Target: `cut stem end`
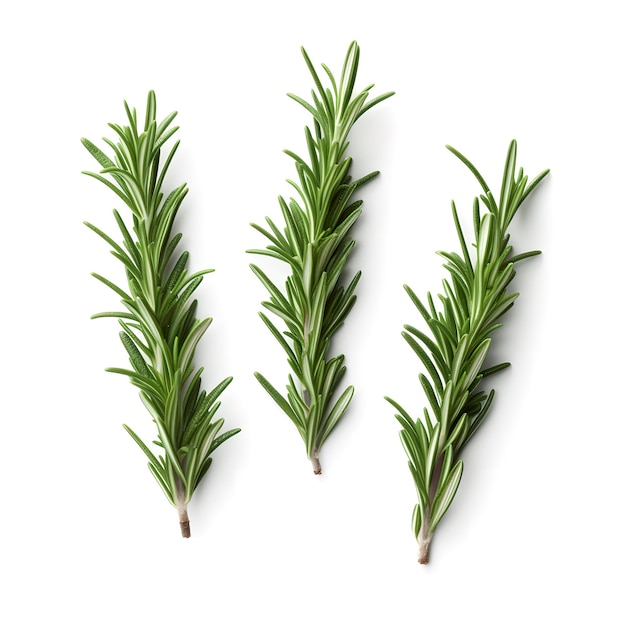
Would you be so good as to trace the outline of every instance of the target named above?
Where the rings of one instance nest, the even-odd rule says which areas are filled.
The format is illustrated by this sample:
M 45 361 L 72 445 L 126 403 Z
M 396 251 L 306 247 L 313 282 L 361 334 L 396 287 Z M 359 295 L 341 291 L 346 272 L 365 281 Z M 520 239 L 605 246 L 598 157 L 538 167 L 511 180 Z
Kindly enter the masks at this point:
M 310 458 L 311 461 L 313 466 L 313 470 L 314 474 L 318 475 L 322 475 L 322 470 L 321 465 L 319 459 L 319 452 L 316 450 L 314 450 Z
M 191 534 L 190 529 L 190 522 L 188 517 L 186 508 L 182 509 L 179 509 L 179 516 L 181 532 L 183 538 L 190 538 Z
M 190 522 L 188 521 L 185 522 L 181 521 L 180 524 L 182 537 L 185 538 L 190 538 L 191 534 L 190 529 Z
M 422 540 L 418 541 L 419 552 L 418 553 L 418 563 L 424 565 L 429 564 L 429 557 L 430 537 L 427 539 L 422 541 Z

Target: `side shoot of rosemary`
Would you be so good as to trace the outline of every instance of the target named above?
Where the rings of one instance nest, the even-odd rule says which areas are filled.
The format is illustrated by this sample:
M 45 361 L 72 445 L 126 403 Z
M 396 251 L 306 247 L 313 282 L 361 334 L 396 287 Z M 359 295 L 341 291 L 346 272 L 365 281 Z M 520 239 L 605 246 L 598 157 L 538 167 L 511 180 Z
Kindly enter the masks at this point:
M 405 289 L 425 322 L 426 331 L 406 324 L 403 336 L 426 370 L 419 378 L 429 405 L 424 411 L 423 419 L 414 419 L 397 401 L 387 398 L 397 411 L 396 417 L 402 426 L 400 437 L 409 460 L 409 466 L 417 491 L 418 501 L 414 508 L 412 524 L 419 548 L 419 563 L 428 563 L 430 543 L 434 532 L 454 498 L 463 472 L 461 452 L 486 417 L 494 396 L 494 390 L 486 392 L 482 384 L 485 379 L 507 367 L 509 363 L 486 367 L 485 362 L 494 334 L 502 325 L 502 317 L 513 305 L 519 294 L 510 292 L 508 288 L 515 275 L 515 264 L 541 252 L 535 251 L 514 255 L 507 230 L 522 203 L 548 173 L 544 171 L 530 182 L 521 167 L 516 175 L 517 144 L 513 140 L 508 152 L 498 201 L 474 165 L 455 149 L 448 147 L 471 171 L 482 189 L 482 195 L 473 201 L 474 249 L 471 255 L 462 230 L 455 205 L 452 201 L 452 213 L 462 252 L 439 252 L 450 275 L 449 280 L 444 280 L 438 308 L 429 292 L 424 302 L 405 284 Z
M 352 385 L 337 393 L 346 369 L 343 355 L 329 356 L 329 344 L 333 335 L 342 325 L 355 302 L 355 290 L 360 277 L 359 271 L 346 286 L 342 270 L 355 243 L 349 234 L 362 212 L 362 201 L 353 199 L 356 190 L 376 176 L 378 171 L 352 181 L 349 172 L 353 160 L 346 155 L 349 133 L 353 125 L 367 111 L 393 94 L 389 93 L 368 100 L 373 84 L 354 94 L 360 53 L 357 42 L 350 44 L 338 82 L 327 66 L 322 65 L 330 86 L 324 86 L 304 48 L 302 54 L 315 84 L 310 102 L 294 94 L 288 94 L 313 116 L 313 127 L 304 129 L 309 158 L 285 151 L 295 162 L 297 181 L 288 181 L 296 191 L 298 198 L 278 199 L 284 223 L 280 228 L 267 216 L 267 227 L 251 225 L 269 240 L 268 248 L 248 251 L 276 258 L 288 264 L 291 273 L 282 290 L 256 264 L 250 267 L 269 292 L 269 299 L 262 305 L 287 327 L 282 331 L 262 312 L 260 317 L 285 352 L 292 372 L 288 377 L 285 395 L 281 394 L 261 373 L 254 373 L 260 383 L 297 428 L 305 444 L 306 452 L 316 474 L 321 474 L 319 455 L 321 447 L 347 409 L 354 392 Z
M 92 274 L 121 298 L 123 310 L 98 313 L 93 318 L 108 317 L 117 318 L 121 327 L 120 339 L 129 356 L 130 368 L 109 367 L 108 371 L 124 375 L 138 388 L 140 397 L 156 427 L 155 448 L 150 448 L 128 425 L 123 426 L 146 456 L 149 469 L 170 503 L 177 509 L 183 538 L 191 536 L 187 507 L 197 486 L 209 468 L 216 448 L 240 430 L 235 429 L 219 434 L 225 420 L 215 417 L 220 405 L 218 398 L 232 380 L 229 376 L 209 391 L 202 390 L 202 368 L 196 369 L 193 362 L 196 348 L 212 319 L 196 319 L 197 301 L 192 296 L 209 270 L 190 273 L 188 269 L 189 252 L 177 250 L 182 234 L 172 234 L 175 218 L 188 191 L 186 182 L 164 195 L 165 177 L 179 144 L 175 142 L 161 164 L 161 150 L 179 127 L 171 125 L 177 113 L 171 113 L 159 123 L 156 118 L 156 100 L 154 92 L 149 92 L 143 130 L 138 126 L 137 113 L 124 102 L 128 125 L 109 124 L 117 140 L 103 139 L 112 152 L 110 157 L 88 140 L 83 138 L 81 142 L 102 168 L 99 173 L 84 172 L 112 190 L 128 211 L 125 217 L 115 208 L 113 212 L 119 232 L 114 238 L 90 223 L 85 224 L 112 247 L 111 253 L 124 265 L 127 285 L 122 288 L 99 274 Z

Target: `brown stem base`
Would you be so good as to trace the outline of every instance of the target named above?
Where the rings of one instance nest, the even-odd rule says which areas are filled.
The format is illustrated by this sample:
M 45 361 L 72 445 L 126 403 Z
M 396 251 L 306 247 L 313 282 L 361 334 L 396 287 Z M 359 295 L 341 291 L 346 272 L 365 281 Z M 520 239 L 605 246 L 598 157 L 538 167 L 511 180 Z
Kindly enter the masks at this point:
M 426 538 L 428 539 L 422 540 L 418 540 L 418 546 L 419 550 L 418 555 L 418 563 L 424 565 L 429 563 L 429 557 L 430 537 Z
M 190 523 L 189 521 L 183 522 L 181 520 L 180 524 L 181 532 L 183 538 L 190 538 L 191 534 L 190 529 Z
M 321 465 L 319 459 L 319 454 L 318 450 L 313 450 L 313 451 L 310 458 L 311 461 L 313 466 L 313 470 L 314 474 L 318 475 L 322 475 L 322 470 Z
M 187 513 L 186 508 L 182 508 L 184 509 L 179 510 L 179 516 L 181 532 L 183 538 L 190 538 L 191 534 L 190 529 L 190 522 Z

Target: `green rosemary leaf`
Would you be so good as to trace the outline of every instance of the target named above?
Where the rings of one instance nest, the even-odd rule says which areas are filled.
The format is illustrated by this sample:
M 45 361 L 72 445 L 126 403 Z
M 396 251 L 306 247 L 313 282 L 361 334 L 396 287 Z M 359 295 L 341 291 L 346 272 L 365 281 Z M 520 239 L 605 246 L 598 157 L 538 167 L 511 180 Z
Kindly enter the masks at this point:
M 174 304 L 173 309 L 168 306 L 160 311 L 160 314 L 169 326 L 165 334 L 165 341 L 173 344 L 177 337 L 184 338 L 188 336 L 196 320 L 197 304 L 197 300 L 194 299 L 185 309 L 187 303 L 180 300 Z M 192 291 L 201 282 L 201 278 L 191 286 L 192 288 L 186 291 Z
M 298 428 L 303 438 L 305 437 L 305 428 L 306 416 L 308 415 L 309 407 L 305 402 L 303 398 L 304 394 L 301 389 L 301 385 L 296 385 L 293 376 L 289 374 L 288 379 L 288 383 L 286 387 L 288 401 L 290 406 L 298 418 L 298 422 L 294 422 Z M 300 381 L 303 377 L 302 370 L 297 368 L 292 365 L 294 372 Z
M 206 319 L 196 321 L 192 330 L 186 339 L 181 349 L 178 364 L 179 371 L 185 372 L 191 363 L 198 343 L 212 322 L 212 318 L 206 318 Z
M 537 250 L 533 250 L 535 251 L 531 251 L 524 253 L 519 254 L 514 256 L 509 259 L 509 262 L 513 264 L 518 262 L 524 259 L 539 255 L 541 254 L 541 251 Z
M 182 425 L 179 413 L 180 409 L 181 379 L 180 370 L 174 371 L 173 383 L 170 388 L 167 396 L 165 402 L 163 421 L 168 433 L 172 435 L 172 439 L 180 439 L 179 429 Z
M 120 332 L 120 338 L 129 355 L 131 363 L 134 367 L 135 371 L 143 376 L 150 376 L 150 372 L 140 352 L 131 337 L 125 332 Z
M 313 170 L 301 157 L 289 150 L 284 150 L 285 155 L 286 154 L 295 160 L 298 166 L 302 169 L 304 173 L 299 177 L 305 181 L 309 180 L 317 178 L 316 177 Z
M 465 361 L 466 355 L 469 345 L 470 338 L 468 334 L 465 334 L 461 339 L 455 352 L 454 358 L 452 363 L 450 380 L 455 381 L 459 379 L 461 372 L 461 368 Z
M 155 163 L 153 169 L 155 175 L 158 173 L 158 177 L 154 186 L 152 193 L 154 198 L 158 200 L 157 204 L 161 202 L 162 196 L 160 192 L 162 188 L 164 180 L 172 160 L 178 149 L 180 142 L 176 141 L 172 147 L 164 163 L 160 168 L 158 166 L 160 155 L 159 151 L 157 151 L 154 157 Z M 160 172 L 157 172 L 159 168 Z
M 422 443 L 422 447 L 427 450 L 428 444 L 429 438 L 432 433 L 434 429 L 434 420 L 431 418 L 427 408 L 424 406 L 424 421 L 417 420 L 415 424 Z M 426 427 L 423 425 L 426 424 Z
M 308 420 L 305 426 L 306 430 L 305 444 L 307 457 L 312 460 L 316 458 L 319 450 L 316 445 L 316 436 L 318 432 L 321 419 L 321 410 L 322 406 L 321 399 L 319 396 L 314 398 L 309 408 L 308 415 Z
M 349 385 L 341 395 L 333 407 L 330 413 L 324 422 L 323 427 L 317 438 L 316 446 L 318 451 L 330 433 L 334 428 L 347 409 L 354 393 L 354 387 Z
M 214 422 L 206 421 L 202 426 L 202 431 L 199 435 L 198 440 L 198 444 L 193 450 L 193 454 L 187 464 L 186 471 L 189 481 L 186 486 L 185 491 L 185 497 L 188 502 L 190 500 L 194 490 L 199 481 L 199 475 L 207 458 L 208 458 L 217 433 L 223 425 L 224 419 L 219 419 Z M 212 413 L 211 418 L 215 415 Z
M 141 391 L 140 398 L 152 416 L 157 427 L 159 439 L 166 453 L 167 464 L 171 466 L 178 478 L 182 483 L 184 487 L 187 483 L 187 479 L 176 449 L 171 441 L 170 434 L 167 429 L 167 422 L 166 424 L 167 414 L 163 415 L 162 413 L 145 392 Z
M 301 51 L 307 66 L 313 78 L 316 87 L 324 103 L 325 111 L 329 118 L 333 114 L 334 107 L 326 95 L 326 90 L 324 89 L 316 71 L 304 47 L 302 47 Z M 348 54 L 350 54 L 349 50 Z
M 169 340 L 173 341 L 173 337 L 184 334 L 182 330 L 185 320 L 185 316 L 188 310 L 186 306 L 193 307 L 193 302 L 188 305 L 189 299 L 193 293 L 198 287 L 202 281 L 202 275 L 190 282 L 185 288 L 185 290 L 179 293 L 175 304 L 171 314 L 170 328 L 167 334 Z M 165 311 L 163 309 L 160 314 L 163 315 Z
M 292 315 L 279 307 L 270 302 L 265 301 L 261 303 L 268 310 L 284 320 L 289 328 L 293 331 L 298 332 L 299 328 L 297 316 Z
M 135 266 L 140 267 L 140 254 L 136 244 L 133 240 L 123 220 L 118 211 L 114 209 L 113 214 L 115 218 L 122 235 L 124 244 L 127 250 L 134 262 Z
M 122 247 L 113 240 L 110 236 L 105 233 L 100 229 L 88 222 L 84 222 L 85 225 L 97 234 L 109 244 L 119 255 L 121 259 L 128 258 L 128 264 L 134 267 L 134 265 L 124 251 Z
M 517 151 L 517 144 L 514 139 L 510 144 L 505 163 L 502 183 L 501 187 L 500 200 L 499 206 L 505 206 L 505 200 L 509 197 L 513 183 L 515 171 L 515 166 Z
M 468 383 L 475 379 L 481 371 L 482 366 L 486 357 L 491 344 L 491 338 L 486 338 L 476 349 L 472 355 L 468 358 L 469 364 L 464 374 L 468 382 Z
M 395 415 L 401 422 L 404 425 L 405 422 L 412 424 L 412 419 L 409 415 L 407 411 L 398 403 L 390 397 L 385 396 L 385 400 L 388 402 L 398 411 L 400 415 Z
M 338 386 L 346 371 L 346 367 L 342 364 L 345 360 L 344 355 L 339 355 L 331 359 L 326 363 L 321 396 L 324 400 L 325 405 Z
M 348 241 L 332 256 L 327 265 L 328 285 L 332 288 L 335 286 L 347 261 L 349 255 L 356 244 L 356 241 Z
M 183 402 L 185 423 L 187 425 L 197 406 L 206 396 L 206 392 L 201 389 L 201 376 L 204 370 L 202 367 L 198 368 L 189 382 L 182 401 Z
M 480 373 L 483 379 L 489 376 L 509 367 L 512 363 L 506 362 L 486 369 L 481 371 Z
M 432 507 L 432 513 L 430 523 L 430 531 L 431 535 L 449 507 L 457 491 L 461 478 L 463 470 L 463 460 L 458 460 L 450 474 L 437 491 Z
M 145 376 L 135 371 L 124 368 L 110 367 L 105 369 L 106 372 L 118 374 L 126 376 L 129 378 L 131 383 L 153 398 L 160 397 L 162 390 L 157 381 L 151 376 Z
M 145 355 L 151 360 L 155 357 L 154 356 L 150 349 L 138 336 L 131 327 L 131 324 L 124 321 L 124 319 L 120 319 L 118 320 L 126 335 L 127 335 L 132 339 L 132 343 Z M 138 325 L 134 325 L 136 329 Z
M 321 122 L 321 119 L 318 113 L 318 110 L 311 105 L 302 98 L 298 96 L 288 92 L 287 96 L 291 98 L 300 104 L 319 122 Z
M 427 378 L 422 374 L 419 375 L 419 380 L 429 401 L 434 414 L 439 421 L 440 417 L 440 413 L 441 413 L 438 400 L 434 390 L 431 384 Z
M 422 517 L 420 504 L 419 503 L 414 506 L 412 521 L 412 527 L 414 531 L 414 534 L 417 540 L 420 529 L 422 525 Z
M 258 372 L 254 372 L 257 379 L 272 398 L 294 423 L 299 429 L 299 430 L 304 428 L 304 424 L 302 424 L 296 412 L 292 407 L 276 389 L 269 382 L 263 375 Z
M 453 445 L 449 441 L 443 450 L 443 460 L 441 468 L 440 481 L 441 484 L 445 484 L 446 481 L 451 472 L 452 467 L 453 455 Z
M 82 137 L 81 141 L 87 149 L 103 168 L 115 167 L 115 163 L 90 141 Z
M 481 175 L 473 164 L 457 150 L 450 145 L 446 145 L 446 148 L 461 160 L 475 176 L 485 193 L 489 193 L 489 188 L 487 184 Z
M 280 207 L 286 224 L 285 230 L 291 250 L 296 254 L 299 259 L 303 259 L 303 243 L 306 239 L 306 227 L 303 227 L 302 220 L 298 220 L 298 216 L 301 216 L 302 210 L 294 199 L 287 205 L 281 197 Z
M 469 427 L 469 419 L 467 411 L 460 416 L 451 432 L 451 433 L 447 440 L 446 450 L 452 450 L 453 445 L 458 448 L 458 445 L 464 441 L 467 435 Z M 442 471 L 442 480 L 445 479 Z M 452 454 L 450 451 L 450 455 L 452 459 Z
M 442 382 L 436 367 L 428 355 L 419 344 L 415 341 L 411 335 L 405 332 L 401 334 L 418 356 L 428 371 L 435 386 L 436 391 L 440 396 L 443 392 Z
M 400 438 L 407 455 L 414 463 L 414 468 L 422 468 L 424 464 L 426 453 L 421 447 L 419 438 L 417 436 L 413 436 L 412 429 L 403 428 L 400 432 Z
M 438 424 L 436 425 L 441 427 L 441 432 L 446 433 L 454 418 L 453 404 L 454 400 L 453 397 L 457 386 L 453 382 L 453 377 L 452 379 L 447 381 L 442 399 L 440 413 L 440 419 Z M 442 442 L 441 449 L 444 447 Z
M 173 495 L 170 487 L 166 481 L 164 477 L 154 464 L 148 462 L 148 466 L 155 479 L 162 489 L 165 495 L 172 506 L 177 506 Z
M 284 349 L 287 355 L 292 362 L 297 362 L 296 356 L 291 348 L 288 343 L 280 332 L 270 320 L 261 312 L 259 312 L 259 315 L 270 331 Z
M 426 322 L 429 322 L 432 318 L 428 311 L 421 301 L 413 291 L 408 285 L 404 285 L 404 288 L 407 293 L 416 307 L 419 311 Z
M 467 435 L 462 445 L 466 445 L 470 438 L 474 435 L 478 428 L 482 423 L 487 414 L 492 402 L 495 395 L 495 391 L 491 390 L 481 409 L 474 419 L 473 419 Z
M 113 283 L 111 281 L 96 273 L 92 273 L 92 276 L 97 279 L 117 293 L 123 300 L 131 300 L 131 297 L 119 287 Z
M 481 388 L 483 379 L 509 367 L 509 362 L 485 368 L 485 363 L 492 341 L 492 336 L 502 325 L 499 320 L 513 305 L 518 294 L 506 291 L 515 276 L 514 263 L 537 253 L 533 252 L 512 256 L 507 228 L 530 190 L 547 174 L 547 169 L 530 184 L 522 169 L 516 174 L 517 143 L 512 141 L 507 152 L 498 203 L 476 166 L 454 148 L 448 147 L 470 170 L 478 182 L 483 193 L 480 197 L 484 206 L 482 213 L 479 199 L 475 197 L 472 207 L 475 241 L 472 247 L 468 246 L 461 228 L 456 205 L 452 203 L 453 220 L 462 253 L 440 252 L 446 260 L 444 267 L 450 274 L 450 280 L 444 280 L 438 310 L 429 292 L 426 303 L 422 302 L 408 286 L 404 288 L 426 324 L 429 334 L 408 324 L 402 335 L 418 356 L 429 377 L 420 373 L 419 378 L 431 411 L 425 408 L 423 420 L 413 422 L 406 411 L 396 402 L 389 400 L 399 413 L 395 415 L 402 427 L 400 436 L 418 492 L 418 501 L 413 514 L 414 531 L 419 545 L 419 563 L 428 563 L 429 547 L 433 532 L 451 504 L 461 480 L 463 465 L 459 455 L 485 419 L 494 397 L 493 389 L 488 395 Z M 474 248 L 474 259 L 469 253 Z
M 158 140 L 155 141 L 152 147 L 152 152 L 151 157 L 155 156 L 156 152 L 166 143 L 169 138 L 179 130 L 179 126 L 175 126 L 162 134 L 157 131 Z M 163 168 L 167 171 L 167 167 Z
M 196 404 L 196 408 L 191 416 L 188 420 L 182 439 L 182 445 L 185 446 L 189 444 L 195 436 L 198 428 L 208 421 L 207 417 L 218 398 L 225 389 L 229 386 L 232 381 L 232 377 L 228 377 L 222 381 L 212 390 L 208 394 L 204 392 L 204 396 L 202 396 Z
M 92 172 L 86 171 L 81 172 L 86 175 L 90 176 L 98 180 L 104 184 L 117 194 L 127 206 L 132 207 L 131 211 L 136 214 L 135 205 L 131 201 L 129 197 L 121 190 L 111 182 L 99 174 Z
M 435 426 L 429 442 L 429 444 L 425 460 L 424 468 L 425 480 L 426 485 L 429 485 L 434 473 L 436 463 L 439 452 L 440 444 L 441 424 L 439 421 Z
M 242 431 L 238 427 L 236 429 L 232 429 L 215 438 L 208 451 L 209 456 L 215 450 L 223 443 L 227 440 Z
M 163 289 L 166 293 L 179 290 L 175 290 L 175 286 L 179 278 L 186 270 L 189 254 L 186 250 L 180 256 L 178 260 L 174 266 L 166 282 L 163 287 Z
M 394 95 L 394 92 L 388 92 L 386 93 L 374 98 L 368 102 L 364 104 L 359 112 L 356 117 L 357 120 L 361 116 L 367 111 L 374 106 L 379 103 Z
M 435 362 L 437 368 L 443 377 L 449 377 L 449 367 L 444 356 L 441 353 L 437 344 L 423 332 L 416 328 L 410 325 L 405 325 L 404 329 L 408 332 L 417 337 L 429 350 L 431 355 Z
M 549 173 L 551 170 L 547 169 L 542 172 L 530 183 L 528 185 L 524 191 L 520 199 L 519 204 L 521 204 L 534 189 Z
M 208 456 L 201 466 L 198 472 L 196 482 L 194 489 L 195 489 L 207 472 L 210 467 L 212 463 L 212 458 Z
M 275 244 L 276 250 L 284 250 L 286 247 L 286 241 L 281 237 L 280 233 L 272 234 L 268 231 L 260 226 L 253 223 L 249 225 L 259 232 Z M 247 250 L 248 253 L 254 253 L 258 254 L 262 251 L 256 250 Z
M 425 478 L 422 472 L 421 466 L 410 461 L 409 460 L 408 466 L 414 481 L 418 497 L 418 505 L 422 510 L 429 510 L 430 506 L 430 497 L 428 493 Z
M 126 319 L 135 320 L 135 316 L 130 313 L 124 312 L 116 312 L 112 311 L 110 312 L 103 312 L 91 315 L 91 319 L 94 319 L 110 317 L 118 318 L 122 319 L 122 318 Z
M 133 439 L 146 455 L 155 468 L 156 469 L 160 467 L 160 465 L 158 461 L 154 455 L 141 439 L 137 436 L 131 428 L 125 424 L 122 425 L 125 429 Z
M 175 110 L 165 117 L 158 125 L 156 129 L 156 139 L 161 139 L 164 133 L 178 114 Z M 151 110 L 147 109 L 146 114 L 145 130 L 147 130 L 148 126 L 156 120 L 156 116 Z M 155 104 L 155 110 L 156 108 L 156 102 Z M 175 128 L 178 130 L 178 127 Z
M 283 310 L 288 311 L 289 309 L 289 304 L 287 300 L 283 295 L 280 290 L 267 276 L 258 266 L 251 264 L 250 267 L 255 274 L 269 291 L 273 302 L 276 306 L 280 306 Z
M 130 289 L 131 289 L 131 294 L 135 295 L 135 286 L 140 280 L 140 270 L 136 267 L 128 256 L 124 253 L 121 254 L 112 249 L 111 254 L 117 259 L 125 266 Z
M 471 284 L 473 280 L 473 273 L 468 272 L 468 268 L 463 259 L 458 255 L 454 253 L 440 252 L 436 253 L 449 261 L 444 266 L 451 274 L 452 282 L 461 287 L 462 291 L 454 290 L 461 302 L 465 302 L 471 295 Z

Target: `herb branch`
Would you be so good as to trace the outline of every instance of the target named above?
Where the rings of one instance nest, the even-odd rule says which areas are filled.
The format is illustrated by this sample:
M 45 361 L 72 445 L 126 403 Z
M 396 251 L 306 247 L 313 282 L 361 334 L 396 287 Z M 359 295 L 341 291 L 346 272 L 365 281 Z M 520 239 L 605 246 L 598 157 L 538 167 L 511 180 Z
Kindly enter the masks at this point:
M 152 451 L 128 425 L 123 426 L 148 458 L 148 467 L 170 503 L 177 509 L 183 538 L 191 536 L 187 507 L 194 491 L 211 465 L 211 455 L 217 447 L 240 430 L 235 429 L 219 434 L 225 420 L 214 418 L 220 405 L 218 398 L 232 380 L 229 376 L 208 392 L 200 389 L 203 368 L 195 369 L 193 362 L 196 347 L 211 323 L 211 318 L 196 319 L 197 300 L 190 299 L 209 269 L 190 274 L 188 270 L 188 252 L 176 252 L 182 234 L 171 235 L 174 221 L 188 190 L 185 182 L 164 197 L 163 186 L 165 177 L 180 142 L 174 143 L 161 167 L 160 157 L 163 146 L 179 128 L 171 125 L 177 113 L 172 113 L 159 123 L 156 119 L 156 98 L 152 90 L 148 95 L 144 128 L 139 129 L 136 110 L 124 103 L 128 125 L 108 124 L 117 136 L 117 142 L 104 138 L 113 153 L 112 159 L 86 138 L 82 143 L 103 169 L 99 173 L 83 172 L 104 184 L 118 196 L 130 211 L 131 226 L 117 210 L 113 211 L 121 243 L 90 223 L 85 224 L 111 246 L 111 252 L 124 266 L 128 285 L 122 288 L 97 273 L 92 274 L 119 296 L 125 310 L 99 313 L 94 318 L 109 317 L 118 318 L 121 327 L 120 338 L 128 354 L 131 368 L 110 368 L 106 371 L 126 375 L 139 390 L 139 395 L 157 427 L 156 452 Z
M 475 253 L 472 261 L 459 220 L 456 207 L 452 201 L 452 214 L 462 253 L 438 252 L 446 261 L 444 267 L 450 272 L 450 280 L 444 280 L 439 310 L 429 292 L 425 303 L 405 284 L 405 289 L 427 325 L 429 333 L 407 324 L 402 335 L 421 361 L 427 373 L 418 375 L 430 408 L 425 408 L 423 419 L 414 420 L 398 402 L 387 398 L 397 411 L 396 417 L 402 426 L 400 437 L 409 460 L 409 467 L 417 489 L 418 501 L 414 508 L 412 524 L 419 548 L 419 563 L 429 562 L 429 546 L 434 532 L 454 498 L 463 472 L 462 450 L 483 422 L 494 397 L 494 389 L 487 394 L 480 385 L 484 379 L 508 367 L 508 362 L 486 368 L 485 363 L 494 332 L 502 326 L 500 319 L 513 305 L 519 293 L 510 293 L 507 289 L 515 275 L 515 263 L 541 252 L 535 251 L 514 255 L 507 231 L 511 221 L 526 198 L 550 171 L 545 170 L 529 183 L 521 167 L 515 176 L 517 147 L 514 140 L 509 148 L 498 202 L 475 166 L 454 148 L 447 146 L 473 173 L 484 193 L 473 202 Z
M 361 213 L 362 200 L 352 200 L 356 190 L 376 176 L 375 172 L 353 181 L 349 175 L 352 159 L 346 155 L 349 132 L 356 121 L 368 110 L 393 94 L 387 93 L 367 101 L 373 84 L 354 95 L 360 52 L 356 42 L 351 42 L 338 82 L 326 64 L 322 66 L 331 86 L 325 87 L 305 50 L 301 52 L 315 84 L 310 102 L 294 94 L 287 94 L 313 115 L 313 129 L 304 128 L 309 161 L 288 150 L 284 151 L 294 160 L 298 181 L 289 180 L 300 200 L 278 198 L 285 225 L 282 230 L 267 216 L 268 228 L 251 224 L 270 241 L 267 248 L 248 252 L 276 258 L 288 264 L 291 272 L 282 291 L 257 265 L 251 265 L 252 270 L 269 292 L 269 300 L 262 303 L 268 311 L 282 320 L 288 329 L 282 333 L 264 313 L 260 317 L 286 353 L 290 369 L 285 397 L 260 373 L 254 373 L 261 384 L 294 424 L 304 441 L 308 458 L 312 461 L 314 472 L 320 474 L 319 452 L 324 442 L 345 412 L 353 396 L 354 388 L 348 385 L 335 400 L 335 393 L 345 373 L 344 355 L 328 356 L 330 339 L 344 322 L 356 299 L 355 290 L 360 277 L 359 271 L 345 287 L 342 280 L 342 270 L 355 243 L 349 235 Z

